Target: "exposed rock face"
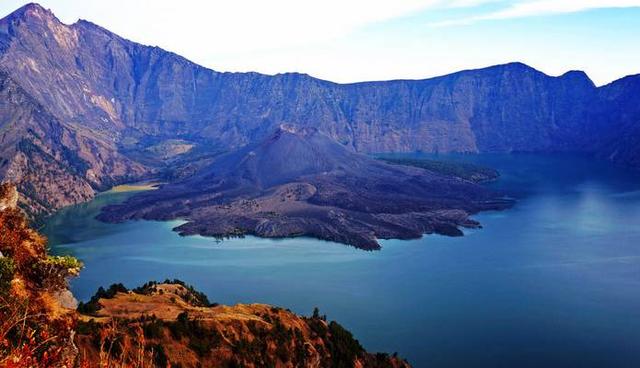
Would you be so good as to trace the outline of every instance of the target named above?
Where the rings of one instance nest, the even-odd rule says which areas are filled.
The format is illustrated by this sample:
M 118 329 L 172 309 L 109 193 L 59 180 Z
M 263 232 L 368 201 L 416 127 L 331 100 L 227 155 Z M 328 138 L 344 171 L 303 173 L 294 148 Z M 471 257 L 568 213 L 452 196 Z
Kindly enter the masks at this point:
M 64 206 L 92 199 L 96 189 L 108 187 L 112 183 L 126 178 L 138 176 L 145 172 L 144 167 L 120 155 L 111 143 L 106 142 L 91 134 L 65 125 L 52 115 L 6 74 L 0 71 L 0 128 L 3 132 L 0 136 L 0 178 L 4 181 L 15 183 L 21 193 L 26 208 L 33 214 L 48 213 Z
M 4 185 L 0 185 L 0 211 L 7 209 L 13 209 L 17 207 L 19 195 L 15 187 L 11 185 L 6 184 Z
M 6 72 L 0 80 L 20 86 L 22 98 L 32 98 L 36 111 L 26 114 L 23 103 L 9 103 L 2 112 L 22 116 L 8 125 L 4 117 L 0 148 L 4 178 L 11 161 L 14 181 L 39 160 L 19 151 L 17 145 L 28 132 L 26 128 L 38 116 L 51 126 L 28 138 L 56 160 L 49 179 L 30 178 L 29 182 L 39 187 L 32 193 L 22 186 L 21 191 L 31 199 L 34 210 L 42 211 L 45 204 L 57 207 L 89 198 L 94 190 L 128 179 L 140 178 L 182 154 L 186 163 L 199 155 L 224 151 L 265 139 L 279 124 L 288 123 L 315 127 L 350 149 L 359 152 L 449 152 L 582 151 L 637 166 L 640 161 L 637 141 L 640 116 L 636 103 L 640 82 L 638 77 L 629 77 L 600 88 L 595 87 L 584 73 L 575 71 L 558 77 L 550 77 L 525 65 L 517 63 L 461 72 L 433 79 L 359 83 L 342 85 L 295 73 L 270 76 L 254 73 L 221 73 L 201 67 L 173 53 L 131 42 L 87 21 L 65 26 L 52 13 L 31 3 L 0 21 L 0 68 Z M 64 183 L 63 187 L 76 189 L 56 192 L 56 183 Z M 191 174 L 196 165 L 178 175 Z M 48 170 L 42 162 L 37 170 Z
M 219 157 L 213 163 L 188 179 L 163 186 L 158 190 L 139 195 L 120 205 L 107 207 L 98 218 L 109 221 L 120 221 L 128 219 L 161 219 L 186 218 L 190 221 L 176 229 L 183 234 L 197 234 L 222 237 L 250 234 L 266 237 L 310 236 L 343 243 L 366 249 L 379 249 L 378 238 L 417 238 L 428 232 L 461 236 L 458 226 L 477 227 L 477 223 L 467 218 L 470 214 L 483 210 L 502 209 L 510 206 L 511 202 L 471 181 L 418 168 L 387 164 L 364 155 L 352 152 L 326 135 L 313 128 L 284 125 L 266 139 Z
M 73 101 L 88 99 L 82 92 L 75 95 L 64 85 L 75 80 L 75 71 L 63 62 L 63 51 L 72 47 L 76 34 L 60 22 L 49 12 L 36 5 L 27 5 L 0 22 L 0 168 L 0 179 L 15 183 L 23 196 L 24 206 L 33 214 L 46 214 L 61 207 L 91 199 L 97 190 L 109 187 L 113 184 L 142 176 L 151 171 L 143 165 L 135 162 L 120 154 L 109 126 L 103 132 L 93 126 L 98 122 L 105 122 L 98 114 L 84 111 Z
M 597 153 L 601 157 L 640 168 L 640 105 L 638 101 L 640 94 L 640 74 L 621 79 L 599 89 L 598 95 L 601 102 L 595 106 L 593 114 L 595 125 L 591 132 L 590 136 Z

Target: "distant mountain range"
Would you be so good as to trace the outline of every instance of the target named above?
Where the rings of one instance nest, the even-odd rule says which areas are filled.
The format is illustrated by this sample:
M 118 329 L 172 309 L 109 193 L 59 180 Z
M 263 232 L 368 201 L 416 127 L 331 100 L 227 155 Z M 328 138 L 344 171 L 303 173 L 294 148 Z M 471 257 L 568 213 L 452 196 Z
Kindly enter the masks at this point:
M 584 72 L 574 71 L 553 78 L 518 62 L 428 79 L 338 84 L 295 73 L 271 76 L 254 73 L 221 73 L 199 66 L 173 53 L 131 42 L 85 20 L 66 26 L 49 11 L 36 4 L 28 4 L 0 21 L 0 179 L 15 182 L 26 199 L 24 206 L 34 213 L 43 213 L 91 198 L 95 192 L 117 183 L 161 175 L 183 179 L 209 164 L 217 154 L 261 141 L 273 133 L 284 122 L 317 129 L 351 151 L 365 153 L 392 152 L 581 152 L 640 168 L 640 75 L 627 77 L 597 88 Z

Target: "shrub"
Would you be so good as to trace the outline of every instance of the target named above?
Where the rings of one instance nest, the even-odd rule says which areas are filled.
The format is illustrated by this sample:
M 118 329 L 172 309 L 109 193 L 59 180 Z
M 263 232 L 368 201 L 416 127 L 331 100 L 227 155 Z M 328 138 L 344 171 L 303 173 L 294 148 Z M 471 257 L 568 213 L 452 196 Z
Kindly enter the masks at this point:
M 6 294 L 10 288 L 11 282 L 13 278 L 15 271 L 15 265 L 12 259 L 3 256 L 0 260 L 0 295 Z
M 350 332 L 345 329 L 338 323 L 334 321 L 329 322 L 330 342 L 330 349 L 334 367 L 352 367 L 355 358 L 364 352 L 363 348 Z
M 129 291 L 122 283 L 112 284 L 106 291 L 103 287 L 99 287 L 96 293 L 91 298 L 88 303 L 80 302 L 77 308 L 77 311 L 82 314 L 89 315 L 95 315 L 97 311 L 101 308 L 99 301 L 101 299 L 112 299 L 119 292 L 125 293 Z
M 184 337 L 188 338 L 189 342 L 188 343 L 189 348 L 201 357 L 207 355 L 214 347 L 218 345 L 222 339 L 217 330 L 203 326 L 200 321 L 193 319 L 189 319 L 189 316 L 187 312 L 182 312 L 177 317 L 176 321 L 172 322 L 166 322 L 174 339 L 178 340 Z
M 41 287 L 47 288 L 55 290 L 62 289 L 67 287 L 67 281 L 68 277 L 78 275 L 82 266 L 82 262 L 71 256 L 46 256 L 46 257 L 37 261 L 32 267 L 32 279 L 38 281 Z
M 201 307 L 209 307 L 219 305 L 216 303 L 211 303 L 205 293 L 196 290 L 193 286 L 187 284 L 183 281 L 178 279 L 166 279 L 163 284 L 179 285 L 184 287 L 187 291 L 182 297 L 186 302 L 194 306 Z M 135 293 L 143 295 L 149 295 L 152 293 L 157 291 L 157 286 L 159 283 L 155 281 L 149 281 L 142 286 L 131 290 Z M 161 289 L 159 293 L 163 293 Z M 173 303 L 175 300 L 171 299 Z
M 151 339 L 160 339 L 163 335 L 164 322 L 160 319 L 156 319 L 151 321 L 144 324 L 143 325 L 144 337 Z
M 149 350 L 153 351 L 154 359 L 154 361 L 157 367 L 167 367 L 169 361 L 164 349 L 164 347 L 160 344 L 154 344 L 150 346 L 149 345 Z

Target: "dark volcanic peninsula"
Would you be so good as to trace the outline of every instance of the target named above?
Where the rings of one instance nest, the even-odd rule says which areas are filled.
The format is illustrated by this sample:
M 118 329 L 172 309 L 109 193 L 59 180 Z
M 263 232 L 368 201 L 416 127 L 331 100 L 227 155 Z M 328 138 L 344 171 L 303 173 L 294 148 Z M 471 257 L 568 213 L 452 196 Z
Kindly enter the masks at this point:
M 404 239 L 417 238 L 426 233 L 436 233 L 455 236 L 463 234 L 458 227 L 476 227 L 480 225 L 468 216 L 479 211 L 507 208 L 511 203 L 497 194 L 468 180 L 415 167 L 388 164 L 351 151 L 314 128 L 282 125 L 267 139 L 221 156 L 190 178 L 162 186 L 159 190 L 143 193 L 131 198 L 123 204 L 106 207 L 98 218 L 105 221 L 116 222 L 134 219 L 165 220 L 183 218 L 189 221 L 175 229 L 184 235 L 196 234 L 219 237 L 236 236 L 251 234 L 263 237 L 309 236 L 351 245 L 363 249 L 379 249 L 378 239 L 399 238 Z

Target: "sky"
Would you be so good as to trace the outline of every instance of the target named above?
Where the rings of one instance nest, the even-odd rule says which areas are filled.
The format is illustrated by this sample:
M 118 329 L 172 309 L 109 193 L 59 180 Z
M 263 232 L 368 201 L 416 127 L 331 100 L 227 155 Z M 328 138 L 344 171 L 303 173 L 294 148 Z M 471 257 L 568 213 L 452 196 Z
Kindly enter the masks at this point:
M 300 72 L 336 82 L 351 82 L 373 80 L 428 78 L 457 71 L 517 61 L 525 63 L 550 75 L 560 75 L 569 70 L 584 70 L 598 86 L 640 71 L 640 0 L 321 0 L 235 0 L 231 1 L 181 0 L 40 0 L 41 5 L 52 10 L 63 23 L 71 24 L 80 19 L 89 20 L 131 40 L 175 52 L 197 63 L 219 71 L 255 71 L 265 73 Z M 29 2 L 20 0 L 0 0 L 0 18 Z

